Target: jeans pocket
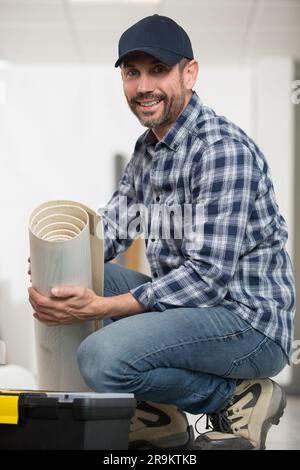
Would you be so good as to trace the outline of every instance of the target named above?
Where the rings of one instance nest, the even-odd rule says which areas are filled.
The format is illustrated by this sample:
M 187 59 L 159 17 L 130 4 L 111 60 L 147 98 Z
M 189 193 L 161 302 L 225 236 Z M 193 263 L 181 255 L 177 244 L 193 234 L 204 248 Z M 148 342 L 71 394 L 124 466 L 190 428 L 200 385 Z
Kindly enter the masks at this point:
M 251 358 L 252 363 L 254 364 L 259 371 L 259 377 L 263 378 L 276 376 L 287 364 L 287 358 L 284 353 L 281 347 L 274 341 L 266 337 L 264 344 Z
M 244 379 L 271 377 L 277 375 L 283 368 L 287 364 L 287 360 L 280 346 L 266 336 L 253 351 L 242 357 L 233 361 L 229 369 L 226 374 L 227 378 Z

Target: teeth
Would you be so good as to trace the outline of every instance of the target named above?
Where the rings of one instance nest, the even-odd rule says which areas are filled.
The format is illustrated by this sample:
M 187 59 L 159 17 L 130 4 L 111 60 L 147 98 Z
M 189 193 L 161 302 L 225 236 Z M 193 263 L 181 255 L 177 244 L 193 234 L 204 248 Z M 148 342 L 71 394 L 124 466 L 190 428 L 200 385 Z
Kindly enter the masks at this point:
M 141 105 L 148 107 L 152 106 L 159 103 L 159 101 L 154 101 L 152 102 L 140 102 Z

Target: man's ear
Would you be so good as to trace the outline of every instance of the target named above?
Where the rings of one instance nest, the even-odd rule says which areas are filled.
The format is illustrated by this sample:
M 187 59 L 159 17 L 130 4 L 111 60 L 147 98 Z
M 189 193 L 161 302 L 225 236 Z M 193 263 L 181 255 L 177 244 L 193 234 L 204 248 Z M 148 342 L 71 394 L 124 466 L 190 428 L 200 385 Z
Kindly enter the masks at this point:
M 193 59 L 187 63 L 183 71 L 184 80 L 185 88 L 188 90 L 192 90 L 196 82 L 198 74 L 199 69 L 199 65 L 197 61 Z

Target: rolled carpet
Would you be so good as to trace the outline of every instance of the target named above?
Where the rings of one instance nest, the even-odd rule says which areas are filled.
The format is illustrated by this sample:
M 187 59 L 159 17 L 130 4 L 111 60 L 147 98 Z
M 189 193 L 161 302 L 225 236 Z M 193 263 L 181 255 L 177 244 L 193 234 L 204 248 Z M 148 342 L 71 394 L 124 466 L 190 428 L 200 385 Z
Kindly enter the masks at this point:
M 101 217 L 92 210 L 80 203 L 71 201 L 57 200 L 47 202 L 37 207 L 30 216 L 29 225 L 29 231 L 32 285 L 42 294 L 49 295 L 52 287 L 62 285 L 73 285 L 91 288 L 99 295 L 103 295 L 103 230 Z M 89 390 L 80 374 L 76 359 L 77 350 L 83 339 L 101 326 L 99 322 L 89 321 L 70 325 L 48 326 L 34 319 L 38 383 L 39 389 L 61 391 L 84 391 Z

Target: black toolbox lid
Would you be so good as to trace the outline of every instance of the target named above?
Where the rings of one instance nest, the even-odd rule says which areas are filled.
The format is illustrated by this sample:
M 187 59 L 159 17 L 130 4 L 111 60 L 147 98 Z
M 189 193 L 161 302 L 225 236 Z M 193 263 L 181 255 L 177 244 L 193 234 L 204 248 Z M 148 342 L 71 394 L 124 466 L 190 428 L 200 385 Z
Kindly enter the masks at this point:
M 46 418 L 44 419 L 58 419 L 62 410 L 70 410 L 74 419 L 79 420 L 119 419 L 129 419 L 133 416 L 136 405 L 136 401 L 133 394 L 109 393 L 71 392 L 19 391 L 4 390 L 0 392 L 0 409 L 1 407 L 1 397 L 13 397 L 18 400 L 17 413 L 18 411 L 18 422 L 27 418 L 36 419 Z

